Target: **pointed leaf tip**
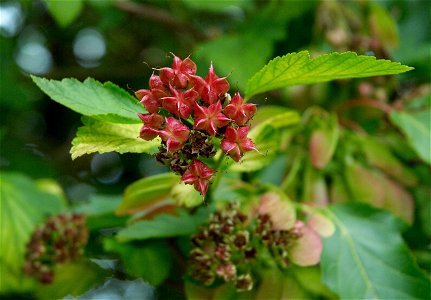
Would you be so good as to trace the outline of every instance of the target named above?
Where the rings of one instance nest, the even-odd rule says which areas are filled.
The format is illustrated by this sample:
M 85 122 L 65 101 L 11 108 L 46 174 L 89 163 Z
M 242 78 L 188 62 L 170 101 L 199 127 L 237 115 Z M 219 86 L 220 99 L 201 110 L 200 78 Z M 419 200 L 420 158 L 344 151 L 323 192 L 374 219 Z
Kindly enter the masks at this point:
M 414 69 L 396 62 L 392 62 L 388 60 L 378 59 L 372 56 L 357 55 L 355 52 L 332 53 L 319 56 L 311 59 L 309 51 L 302 51 L 297 53 L 289 53 L 282 57 L 277 57 L 272 60 L 258 72 L 247 82 L 246 91 L 246 98 L 248 99 L 254 95 L 276 89 L 288 86 L 304 84 L 312 84 L 339 79 L 357 78 L 399 74 Z

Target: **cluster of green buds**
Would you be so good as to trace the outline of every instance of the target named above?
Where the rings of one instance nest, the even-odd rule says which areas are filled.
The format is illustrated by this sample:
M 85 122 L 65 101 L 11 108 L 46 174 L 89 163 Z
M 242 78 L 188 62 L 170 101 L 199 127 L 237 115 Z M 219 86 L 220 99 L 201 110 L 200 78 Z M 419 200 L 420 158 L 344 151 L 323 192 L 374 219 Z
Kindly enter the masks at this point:
M 76 261 L 83 253 L 83 248 L 86 244 L 88 239 L 88 230 L 86 224 L 86 219 L 84 215 L 80 214 L 67 214 L 62 214 L 50 217 L 45 223 L 36 228 L 27 244 L 25 257 L 24 272 L 28 275 L 36 278 L 43 283 L 49 283 L 53 281 L 54 277 L 54 266 L 58 264 Z
M 320 260 L 320 255 L 322 248 L 320 236 L 311 227 L 296 219 L 294 211 L 289 203 L 282 201 L 275 193 L 266 193 L 262 197 L 258 207 L 251 213 L 247 215 L 241 212 L 237 204 L 228 204 L 226 208 L 212 214 L 207 225 L 201 228 L 199 232 L 192 237 L 193 248 L 190 253 L 189 275 L 195 280 L 206 286 L 216 285 L 225 282 L 234 282 L 238 291 L 247 291 L 252 289 L 255 283 L 254 268 L 257 261 L 271 257 L 280 267 L 285 268 L 291 263 L 303 266 L 316 265 Z

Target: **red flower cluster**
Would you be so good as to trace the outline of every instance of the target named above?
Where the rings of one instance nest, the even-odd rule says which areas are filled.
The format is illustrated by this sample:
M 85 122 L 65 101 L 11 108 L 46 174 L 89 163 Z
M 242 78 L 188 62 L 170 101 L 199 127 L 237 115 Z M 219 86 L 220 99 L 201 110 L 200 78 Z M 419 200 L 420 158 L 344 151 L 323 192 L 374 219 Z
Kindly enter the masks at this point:
M 232 99 L 228 93 L 230 86 L 225 77 L 221 78 L 215 74 L 212 64 L 205 79 L 196 74 L 196 64 L 188 57 L 183 60 L 174 55 L 172 68 L 162 68 L 158 70 L 158 75 L 153 74 L 149 80 L 149 89 L 138 90 L 135 94 L 148 112 L 147 114 L 137 114 L 144 123 L 139 136 L 145 140 L 151 140 L 159 136 L 162 141 L 160 152 L 156 154 L 156 159 L 170 167 L 172 171 L 182 176 L 182 181 L 188 184 L 193 184 L 196 190 L 205 196 L 211 178 L 216 172 L 201 161 L 202 157 L 212 157 L 216 152 L 213 142 L 214 138 L 221 139 L 221 150 L 238 162 L 245 151 L 257 150 L 255 146 L 247 136 L 250 127 L 246 125 L 257 109 L 255 104 L 246 104 L 240 94 L 236 93 Z

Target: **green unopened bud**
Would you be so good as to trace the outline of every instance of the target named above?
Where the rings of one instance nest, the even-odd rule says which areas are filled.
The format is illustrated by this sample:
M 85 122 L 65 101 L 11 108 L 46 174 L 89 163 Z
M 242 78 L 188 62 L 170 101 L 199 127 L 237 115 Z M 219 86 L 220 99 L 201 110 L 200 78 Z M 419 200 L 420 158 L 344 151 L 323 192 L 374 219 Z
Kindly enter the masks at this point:
M 237 291 L 250 291 L 253 287 L 253 280 L 250 274 L 244 274 L 246 275 L 241 275 L 237 277 L 235 284 Z
M 237 232 L 236 234 L 232 239 L 233 244 L 239 249 L 241 249 L 245 247 L 248 244 L 249 240 L 249 235 L 250 235 L 248 231 L 239 231 L 241 232 Z

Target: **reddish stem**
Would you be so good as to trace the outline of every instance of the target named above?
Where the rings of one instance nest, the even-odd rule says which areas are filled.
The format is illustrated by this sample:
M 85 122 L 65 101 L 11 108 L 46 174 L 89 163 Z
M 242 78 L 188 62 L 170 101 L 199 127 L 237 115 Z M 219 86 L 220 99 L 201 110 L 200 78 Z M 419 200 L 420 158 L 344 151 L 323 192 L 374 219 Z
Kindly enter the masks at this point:
M 338 112 L 341 113 L 350 109 L 354 107 L 362 107 L 360 106 L 368 107 L 372 107 L 380 110 L 387 114 L 389 114 L 393 109 L 393 107 L 384 102 L 374 99 L 353 99 L 346 102 L 337 109 Z

